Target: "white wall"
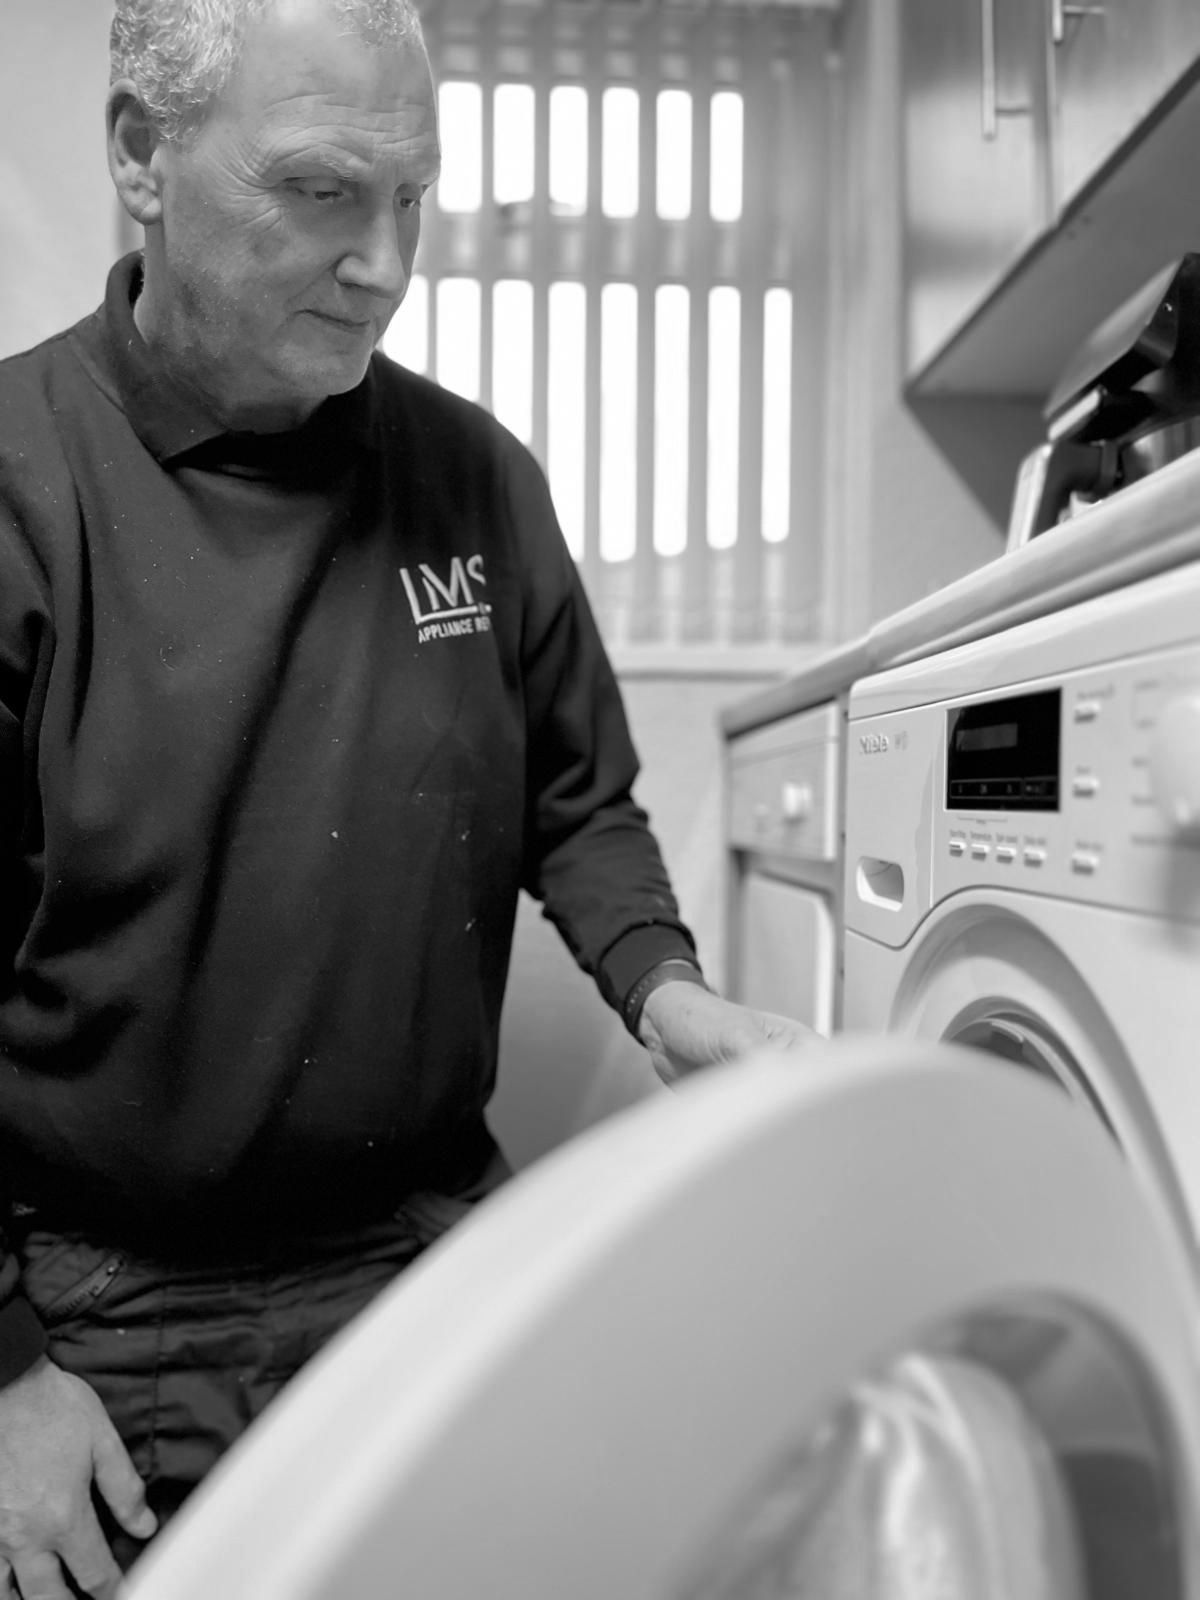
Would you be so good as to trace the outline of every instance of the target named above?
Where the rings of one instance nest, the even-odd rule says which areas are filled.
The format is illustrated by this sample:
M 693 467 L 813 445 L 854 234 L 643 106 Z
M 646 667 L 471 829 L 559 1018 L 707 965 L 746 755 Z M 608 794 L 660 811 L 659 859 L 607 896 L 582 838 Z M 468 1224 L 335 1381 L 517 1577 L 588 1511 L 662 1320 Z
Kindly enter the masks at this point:
M 659 1089 L 648 1058 L 576 966 L 558 936 L 530 901 L 523 899 L 502 1031 L 500 1082 L 490 1122 L 511 1160 L 522 1166 L 585 1127 Z M 659 839 L 686 923 L 692 928 L 706 972 L 717 988 L 723 983 L 725 963 L 722 743 L 716 718 L 721 707 L 746 697 L 772 679 L 710 672 L 706 675 L 622 674 L 622 689 L 643 768 L 637 792 Z
M 28 347 L 79 319 L 100 303 L 109 266 L 119 252 L 118 207 L 106 165 L 103 104 L 108 80 L 107 35 L 111 12 L 104 0 L 1 0 L 0 15 L 0 357 Z

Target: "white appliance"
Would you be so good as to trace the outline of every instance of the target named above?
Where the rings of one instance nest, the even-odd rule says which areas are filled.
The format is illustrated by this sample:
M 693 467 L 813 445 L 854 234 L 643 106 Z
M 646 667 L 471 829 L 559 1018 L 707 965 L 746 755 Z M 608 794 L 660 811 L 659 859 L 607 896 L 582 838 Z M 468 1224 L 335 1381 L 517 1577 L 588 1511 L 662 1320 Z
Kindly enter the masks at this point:
M 234 1451 L 135 1569 L 125 1600 L 479 1600 L 1078 1600 L 1182 1600 L 1200 1592 L 1200 1407 L 1196 1406 L 1196 1305 L 1186 1256 L 1139 1190 L 1113 1143 L 1050 1085 L 946 1047 L 906 1040 L 841 1041 L 799 1057 L 769 1056 L 709 1072 L 592 1130 L 523 1174 L 419 1262 L 307 1370 Z
M 1055 1080 L 1084 1113 L 1108 1128 L 1147 1196 L 1195 1248 L 1200 1210 L 1200 844 L 1200 563 L 1191 563 L 860 682 L 851 695 L 847 771 L 844 1027 L 976 1045 Z
M 844 1024 L 841 989 L 845 736 L 850 685 L 893 666 L 933 656 L 1039 617 L 1052 617 L 1082 602 L 1200 558 L 1200 456 L 1199 449 L 875 625 L 867 635 L 804 664 L 790 679 L 726 710 L 720 719 L 726 746 L 728 877 L 727 994 L 749 1005 L 795 1017 L 824 1033 Z
M 724 993 L 750 1007 L 789 1016 L 828 1036 L 836 1027 L 840 1010 L 840 967 L 842 868 L 842 799 L 847 694 L 851 683 L 868 669 L 866 637 L 822 653 L 783 682 L 723 711 L 720 720 L 725 746 L 727 956 Z
M 728 746 L 726 839 L 730 850 L 728 995 L 755 1009 L 791 1016 L 826 1036 L 833 1030 L 837 1008 L 837 945 L 840 937 L 841 839 L 840 797 L 845 712 L 843 703 L 829 701 L 735 738 Z

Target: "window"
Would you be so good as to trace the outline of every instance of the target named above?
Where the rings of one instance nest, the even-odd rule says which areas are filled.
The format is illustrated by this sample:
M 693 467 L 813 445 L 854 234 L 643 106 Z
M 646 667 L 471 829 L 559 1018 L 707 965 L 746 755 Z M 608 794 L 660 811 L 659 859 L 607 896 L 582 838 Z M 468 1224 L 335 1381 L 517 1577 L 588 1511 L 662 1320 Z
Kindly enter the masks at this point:
M 482 93 L 479 84 L 451 80 L 441 83 L 439 90 L 439 129 L 442 147 L 442 171 L 437 194 L 438 205 L 447 212 L 471 213 L 478 211 L 482 201 L 481 143 L 482 115 Z
M 562 280 L 549 286 L 548 425 L 547 470 L 563 532 L 573 555 L 579 561 L 584 555 L 586 444 L 585 398 L 587 386 L 586 289 L 582 283 Z
M 639 191 L 639 96 L 635 89 L 627 87 L 611 87 L 603 91 L 601 160 L 602 164 L 602 207 L 605 217 L 631 218 L 637 215 Z
M 657 157 L 656 206 L 657 216 L 662 220 L 681 221 L 687 219 L 691 213 L 692 134 L 692 95 L 688 90 L 664 89 L 657 94 Z
M 563 529 L 609 641 L 769 642 L 813 636 L 819 611 L 818 549 L 823 450 L 816 384 L 799 383 L 824 364 L 824 197 L 817 164 L 781 159 L 802 141 L 804 111 L 827 35 L 802 14 L 642 8 L 502 7 L 458 12 L 444 4 L 426 10 L 426 33 L 438 75 L 444 174 L 425 204 L 418 274 L 383 346 L 388 354 L 486 406 L 533 450 L 545 466 Z
M 493 317 L 492 408 L 497 418 L 527 445 L 533 438 L 533 376 L 532 353 L 533 327 L 533 286 L 525 280 L 507 279 L 496 282 L 493 291 Z
M 436 295 L 438 336 L 437 343 L 436 376 L 439 383 L 470 400 L 480 399 L 480 356 L 481 288 L 477 280 L 449 275 L 438 282 Z

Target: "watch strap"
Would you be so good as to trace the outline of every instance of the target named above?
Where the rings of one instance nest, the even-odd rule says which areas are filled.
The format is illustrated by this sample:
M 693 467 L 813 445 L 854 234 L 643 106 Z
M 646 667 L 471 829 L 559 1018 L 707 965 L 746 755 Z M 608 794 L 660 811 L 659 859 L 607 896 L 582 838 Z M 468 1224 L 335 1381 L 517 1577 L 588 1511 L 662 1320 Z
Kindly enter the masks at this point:
M 709 989 L 698 964 L 681 957 L 672 957 L 657 963 L 646 971 L 636 982 L 626 996 L 623 1007 L 623 1016 L 628 1031 L 640 1042 L 638 1027 L 647 998 L 656 989 L 669 982 L 683 981 Z

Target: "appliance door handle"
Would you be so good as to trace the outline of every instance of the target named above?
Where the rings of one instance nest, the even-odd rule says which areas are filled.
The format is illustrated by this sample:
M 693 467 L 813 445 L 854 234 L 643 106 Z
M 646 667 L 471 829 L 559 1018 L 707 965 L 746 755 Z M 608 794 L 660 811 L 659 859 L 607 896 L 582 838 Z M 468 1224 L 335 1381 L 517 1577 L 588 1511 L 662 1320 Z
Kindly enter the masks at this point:
M 997 15 L 995 10 L 1000 0 L 980 0 L 981 79 L 980 84 L 981 132 L 983 140 L 991 143 L 999 137 L 999 119 L 1003 116 L 1030 116 L 1033 108 L 1031 103 L 1002 105 L 999 100 Z M 1067 5 L 1066 14 L 1089 8 Z
M 981 42 L 981 135 L 986 142 L 996 140 L 998 133 L 995 0 L 980 0 Z M 1061 7 L 1062 0 L 1055 0 L 1055 4 Z
M 1051 39 L 1054 46 L 1059 47 L 1065 42 L 1066 32 L 1066 19 L 1090 16 L 1104 16 L 1107 8 L 1102 4 L 1067 3 L 1067 0 L 1051 0 Z
M 899 911 L 904 904 L 905 890 L 904 870 L 899 863 L 886 859 L 864 856 L 859 858 L 856 868 L 855 883 L 856 893 L 862 903 L 890 911 Z

